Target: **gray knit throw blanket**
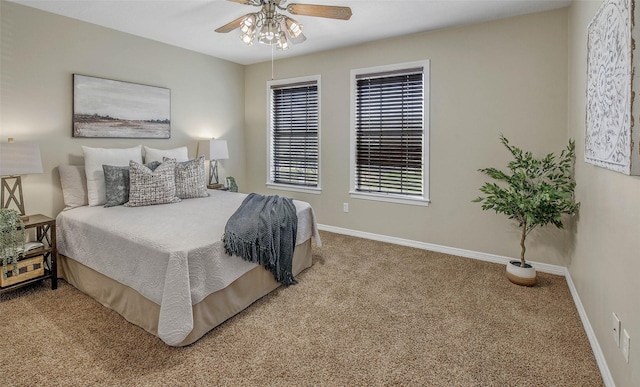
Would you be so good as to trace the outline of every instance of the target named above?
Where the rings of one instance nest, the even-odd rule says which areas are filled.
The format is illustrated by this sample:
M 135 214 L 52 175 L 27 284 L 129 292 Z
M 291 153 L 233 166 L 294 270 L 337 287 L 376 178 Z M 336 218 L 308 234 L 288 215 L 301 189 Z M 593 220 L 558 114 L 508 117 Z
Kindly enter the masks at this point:
M 285 286 L 297 283 L 292 273 L 293 252 L 296 244 L 297 226 L 297 218 L 296 209 L 292 199 L 275 196 L 267 196 L 251 193 L 242 203 L 236 212 L 231 216 L 226 225 L 223 240 L 226 253 L 230 255 L 236 255 L 248 261 L 263 265 L 274 277 L 279 283 Z

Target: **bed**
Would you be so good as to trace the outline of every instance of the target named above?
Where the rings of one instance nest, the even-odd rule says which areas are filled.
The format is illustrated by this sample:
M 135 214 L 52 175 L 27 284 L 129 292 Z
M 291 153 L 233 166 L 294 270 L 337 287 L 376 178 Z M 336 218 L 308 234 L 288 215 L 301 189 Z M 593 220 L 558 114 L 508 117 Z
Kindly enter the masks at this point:
M 225 253 L 222 238 L 226 222 L 248 195 L 218 190 L 208 190 L 209 196 L 184 200 L 177 203 L 136 207 L 79 206 L 62 211 L 56 218 L 59 259 L 58 275 L 75 287 L 171 346 L 183 346 L 191 344 L 215 327 L 244 309 L 252 303 L 280 286 L 271 273 L 258 265 Z M 295 276 L 311 265 L 311 239 L 321 245 L 312 207 L 306 202 L 294 201 L 298 222 L 292 270 Z

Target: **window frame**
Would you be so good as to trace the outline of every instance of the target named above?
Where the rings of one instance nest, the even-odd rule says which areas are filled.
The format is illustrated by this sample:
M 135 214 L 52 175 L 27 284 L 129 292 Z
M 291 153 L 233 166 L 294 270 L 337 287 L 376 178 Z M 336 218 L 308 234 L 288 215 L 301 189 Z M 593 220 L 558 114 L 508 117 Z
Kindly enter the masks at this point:
M 372 200 L 413 205 L 426 206 L 430 203 L 429 194 L 429 129 L 430 63 L 429 59 L 411 62 L 357 69 L 352 69 L 350 76 L 351 99 L 350 104 L 350 184 L 349 194 L 351 198 L 356 199 Z M 406 70 L 419 67 L 423 68 L 423 124 L 422 163 L 423 167 L 422 186 L 422 196 L 400 194 L 357 191 L 356 183 L 356 165 L 357 130 L 356 125 L 357 103 L 357 80 L 358 76 Z
M 268 81 L 266 86 L 267 90 L 267 166 L 266 185 L 268 188 L 280 190 L 316 194 L 320 194 L 322 190 L 321 185 L 321 75 L 312 75 L 301 77 Z M 281 183 L 277 183 L 272 180 L 272 173 L 273 151 L 272 147 L 273 133 L 273 87 L 292 85 L 299 83 L 314 82 L 315 80 L 317 87 L 317 117 L 318 115 L 317 141 L 318 147 L 317 152 L 317 169 L 318 171 L 316 187 L 310 187 Z

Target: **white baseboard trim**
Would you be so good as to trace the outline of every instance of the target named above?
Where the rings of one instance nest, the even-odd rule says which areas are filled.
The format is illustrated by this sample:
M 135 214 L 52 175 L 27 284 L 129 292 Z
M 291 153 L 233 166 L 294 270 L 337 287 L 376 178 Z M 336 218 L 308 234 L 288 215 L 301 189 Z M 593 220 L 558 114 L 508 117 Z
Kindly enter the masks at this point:
M 326 225 L 318 224 L 318 229 L 325 231 L 346 235 L 379 241 L 410 247 L 443 253 L 453 255 L 506 265 L 509 261 L 515 259 L 508 257 L 485 253 L 439 245 L 411 240 L 371 233 L 348 229 Z M 567 272 L 565 267 L 561 266 L 542 263 L 538 263 L 533 261 L 527 261 L 535 266 L 537 271 L 564 276 Z
M 318 224 L 318 229 L 325 231 L 404 246 L 411 247 L 458 256 L 506 265 L 513 258 L 434 244 L 371 233 L 354 230 L 321 224 Z M 558 275 L 564 276 L 567 282 L 570 291 L 587 335 L 604 382 L 605 386 L 611 387 L 615 387 L 615 384 L 594 331 L 590 323 L 587 315 L 567 268 L 562 266 L 535 262 L 531 262 L 538 271 Z
M 605 386 L 610 387 L 615 387 L 615 383 L 609 369 L 605 358 L 594 331 L 590 323 L 585 310 L 582 304 L 576 288 L 575 287 L 570 274 L 567 269 L 565 276 L 567 283 L 583 325 L 593 351 L 594 355 L 602 376 Z

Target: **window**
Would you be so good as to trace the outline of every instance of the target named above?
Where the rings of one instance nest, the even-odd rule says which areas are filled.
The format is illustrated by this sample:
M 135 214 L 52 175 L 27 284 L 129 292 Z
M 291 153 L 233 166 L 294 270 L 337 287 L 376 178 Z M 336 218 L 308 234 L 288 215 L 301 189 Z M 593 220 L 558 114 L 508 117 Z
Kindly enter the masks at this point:
M 356 70 L 351 71 L 352 93 L 351 160 L 351 197 L 423 205 L 428 204 L 428 87 L 429 61 L 422 61 L 413 63 Z
M 269 149 L 268 178 L 267 185 L 272 188 L 315 193 L 319 193 L 320 189 L 319 166 L 319 76 L 268 82 L 269 110 Z

